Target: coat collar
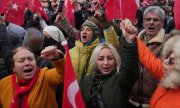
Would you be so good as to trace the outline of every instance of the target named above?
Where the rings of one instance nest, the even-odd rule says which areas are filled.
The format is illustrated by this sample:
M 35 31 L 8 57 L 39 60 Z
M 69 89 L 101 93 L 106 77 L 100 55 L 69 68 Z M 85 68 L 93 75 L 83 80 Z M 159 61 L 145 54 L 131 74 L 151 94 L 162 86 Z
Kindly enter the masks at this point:
M 157 35 L 152 38 L 152 39 L 147 42 L 150 43 L 154 43 L 152 42 L 163 43 L 164 42 L 165 30 L 163 29 L 161 29 Z M 146 36 L 145 31 L 145 29 L 143 29 L 138 35 L 139 38 L 141 39 L 145 37 Z
M 96 38 L 91 44 L 87 45 L 83 45 L 83 44 L 80 40 L 76 41 L 75 45 L 76 43 L 75 47 L 76 45 L 76 50 L 79 52 L 84 53 L 82 52 L 87 53 L 91 53 L 93 50 L 97 45 L 98 42 L 99 44 L 99 38 Z

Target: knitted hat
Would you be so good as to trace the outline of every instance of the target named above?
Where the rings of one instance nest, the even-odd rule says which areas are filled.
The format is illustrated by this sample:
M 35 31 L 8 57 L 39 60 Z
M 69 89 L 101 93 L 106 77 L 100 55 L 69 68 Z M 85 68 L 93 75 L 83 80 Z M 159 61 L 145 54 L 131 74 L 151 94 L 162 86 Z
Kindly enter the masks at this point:
M 82 25 L 81 28 L 81 30 L 83 26 L 87 26 L 91 28 L 93 32 L 93 36 L 98 37 L 100 35 L 100 31 L 98 26 L 94 23 L 91 21 L 86 20 Z
M 43 31 L 44 32 L 48 33 L 50 36 L 52 38 L 58 42 L 64 41 L 65 39 L 65 38 L 62 32 L 55 26 L 46 26 Z

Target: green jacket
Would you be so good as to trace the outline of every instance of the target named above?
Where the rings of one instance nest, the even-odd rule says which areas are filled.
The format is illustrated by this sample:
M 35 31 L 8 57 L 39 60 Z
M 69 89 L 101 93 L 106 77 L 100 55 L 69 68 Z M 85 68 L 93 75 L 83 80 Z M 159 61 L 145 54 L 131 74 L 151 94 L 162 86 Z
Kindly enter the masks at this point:
M 79 40 L 76 41 L 75 46 L 75 47 L 70 50 L 70 54 L 73 66 L 78 82 L 80 82 L 81 77 L 85 67 L 86 67 L 87 60 L 88 58 L 91 54 L 93 50 L 100 42 L 99 38 L 97 38 L 97 39 L 93 41 L 90 45 L 83 45 L 83 43 Z M 119 46 L 119 40 L 117 35 L 113 27 L 111 25 L 111 27 L 105 30 L 104 29 L 104 34 L 105 40 L 107 43 L 111 43 L 114 47 L 118 48 Z M 92 67 L 91 58 L 89 64 L 87 67 L 88 67 L 86 72 L 88 73 L 86 75 L 90 74 L 92 71 Z

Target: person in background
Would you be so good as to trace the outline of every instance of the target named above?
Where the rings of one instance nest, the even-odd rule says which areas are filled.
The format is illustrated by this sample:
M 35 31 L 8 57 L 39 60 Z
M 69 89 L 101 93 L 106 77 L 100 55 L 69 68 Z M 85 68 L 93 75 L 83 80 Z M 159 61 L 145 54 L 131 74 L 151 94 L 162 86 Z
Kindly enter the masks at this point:
M 143 10 L 140 8 L 139 8 L 136 13 L 136 17 L 135 18 L 132 22 L 134 26 L 138 29 L 138 34 L 143 28 Z
M 20 41 L 22 42 L 24 38 L 24 36 L 26 32 L 26 30 L 22 27 L 13 23 L 9 22 L 5 20 L 5 14 L 4 16 L 0 16 L 0 24 L 4 24 L 6 26 L 6 30 L 16 33 L 20 38 L 21 40 Z
M 34 27 L 32 28 L 36 28 L 41 31 L 42 31 L 42 27 L 44 27 L 42 25 L 47 23 L 43 23 L 41 26 L 41 22 L 40 18 L 36 18 L 37 14 L 33 14 L 33 18 L 28 20 L 26 23 L 26 29 L 30 28 Z M 44 21 L 44 20 L 43 19 L 43 21 Z
M 171 15 L 170 17 L 170 7 L 166 6 L 161 6 L 161 7 L 165 12 L 165 19 L 164 23 L 165 21 L 164 26 L 165 32 L 166 34 L 170 33 L 171 30 L 175 29 L 175 24 L 174 19 Z
M 41 3 L 44 8 L 48 8 L 49 4 L 49 2 L 48 4 L 49 0 L 40 0 Z
M 59 38 L 64 38 L 63 40 L 65 40 L 63 33 L 62 33 L 60 29 L 55 26 L 47 26 L 43 29 L 43 33 L 45 37 L 44 46 L 43 44 L 44 48 L 46 46 L 53 45 L 57 47 L 57 48 L 63 52 L 65 52 L 63 46 L 61 46 L 60 40 L 62 40 L 62 39 Z
M 13 48 L 21 45 L 20 38 L 16 33 L 9 31 L 7 31 L 7 34 L 3 34 L 6 32 L 5 27 L 5 25 L 1 24 L 0 23 L 0 43 L 1 43 L 0 46 L 0 50 L 1 48 L 0 53 L 0 79 L 1 79 L 11 74 L 12 72 L 9 70 L 7 68 L 4 61 L 4 52 L 1 51 L 7 50 L 11 52 L 11 48 L 8 47 L 8 45 L 11 45 L 12 47 Z M 6 40 L 5 45 L 7 47 L 3 47 L 3 42 L 4 44 L 3 40 L 3 36 L 4 37 L 9 41 L 7 42 Z M 8 55 L 6 52 L 5 58 L 9 56 Z M 1 28 L 5 28 L 3 29 L 1 29 Z M 1 49 L 2 48 L 4 49 Z
M 36 55 L 40 55 L 40 53 L 42 49 L 44 38 L 42 33 L 38 29 L 31 27 L 32 28 L 28 28 L 27 32 L 24 38 L 23 44 L 22 45 L 30 48 L 32 52 Z
M 29 28 L 27 31 L 26 36 L 25 34 L 24 40 L 22 46 L 28 47 L 34 54 L 36 58 L 37 62 L 37 65 L 41 68 L 45 67 L 52 68 L 53 68 L 53 66 L 49 60 L 42 59 L 40 56 L 41 52 L 43 48 L 44 38 L 44 36 L 42 32 L 35 28 Z
M 169 35 L 165 34 L 165 30 L 163 29 L 165 16 L 165 12 L 160 7 L 156 6 L 150 6 L 144 11 L 143 20 L 143 25 L 144 29 L 138 34 L 138 38 L 142 40 L 149 49 L 153 52 L 156 57 L 160 58 L 163 45 L 163 44 L 169 37 Z M 134 86 L 132 90 L 132 94 L 130 100 L 129 100 L 132 104 L 132 108 L 142 107 L 143 108 L 149 108 L 149 104 L 150 98 L 155 90 L 156 86 L 157 88 L 158 80 L 149 72 L 147 71 L 149 70 L 142 65 L 140 67 L 140 71 L 139 78 Z
M 1 64 L 0 68 L 1 66 L 0 70 L 1 68 L 0 73 L 0 79 L 1 79 L 7 76 L 12 74 L 12 69 L 9 67 L 11 67 L 9 62 L 10 60 L 11 55 L 13 50 L 14 50 L 15 46 L 13 46 L 8 37 L 9 37 L 7 32 L 6 27 L 4 24 L 0 24 L 0 49 L 1 59 L 0 66 Z
M 50 46 L 41 51 L 41 57 L 45 59 L 52 60 L 52 64 L 53 63 L 55 68 L 51 69 L 48 69 L 47 67 L 40 69 L 37 65 L 34 53 L 26 47 L 19 47 L 14 50 L 12 54 L 11 60 L 12 60 L 10 64 L 11 64 L 13 72 L 13 74 L 0 80 L 0 108 L 20 108 L 18 107 L 25 108 L 51 108 L 49 107 L 57 108 L 57 106 L 55 94 L 56 86 L 61 83 L 63 82 L 63 75 L 65 62 L 64 55 L 58 50 L 53 46 Z

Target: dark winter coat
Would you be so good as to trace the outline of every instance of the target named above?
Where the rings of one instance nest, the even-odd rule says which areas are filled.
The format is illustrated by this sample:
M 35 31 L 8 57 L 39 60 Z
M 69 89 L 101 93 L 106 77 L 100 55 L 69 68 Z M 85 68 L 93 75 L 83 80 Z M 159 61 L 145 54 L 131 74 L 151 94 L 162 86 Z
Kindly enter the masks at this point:
M 82 95 L 83 97 L 87 108 L 128 108 L 128 101 L 131 91 L 131 89 L 137 77 L 138 73 L 138 69 L 139 69 L 138 65 L 139 63 L 138 59 L 137 44 L 135 43 L 131 44 L 127 44 L 124 39 L 119 43 L 121 43 L 120 47 L 120 51 L 121 59 L 122 60 L 120 72 L 115 72 L 114 70 L 111 74 L 104 76 L 103 76 L 98 72 L 93 73 L 86 77 L 85 78 L 83 83 L 81 86 Z

